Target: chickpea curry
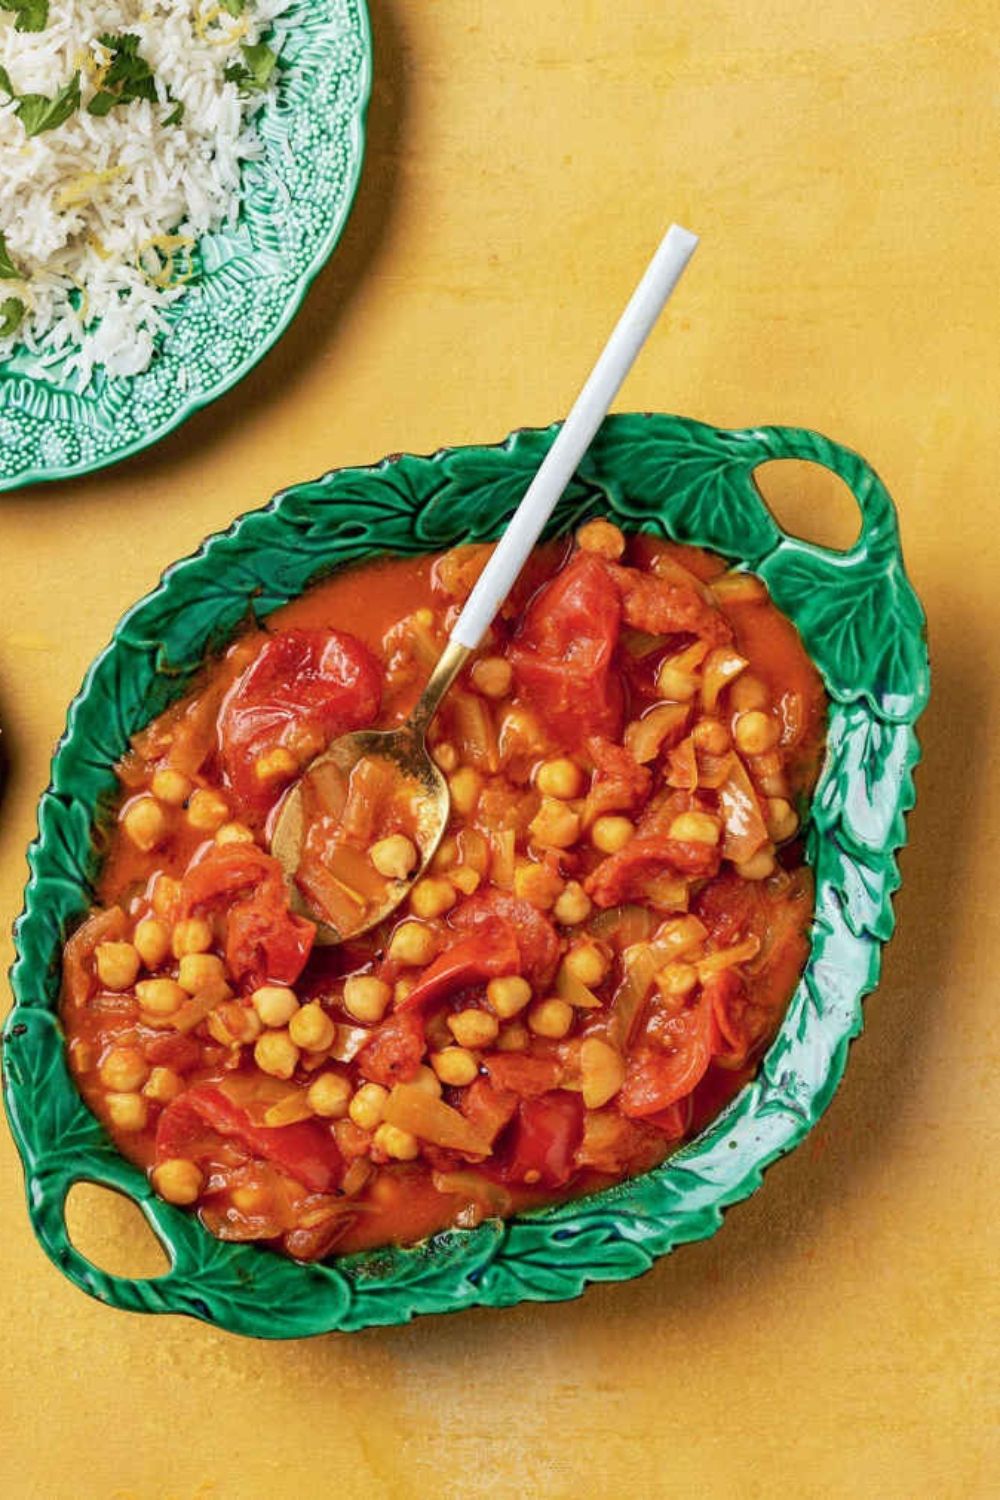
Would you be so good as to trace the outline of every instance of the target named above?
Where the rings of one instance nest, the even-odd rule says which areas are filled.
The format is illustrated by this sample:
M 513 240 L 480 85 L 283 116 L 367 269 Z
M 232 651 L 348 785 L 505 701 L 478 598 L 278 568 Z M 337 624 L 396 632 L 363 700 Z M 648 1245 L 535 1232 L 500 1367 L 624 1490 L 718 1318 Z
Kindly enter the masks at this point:
M 442 1229 L 593 1191 L 649 1169 L 715 1115 L 751 1076 L 778 1027 L 805 961 L 814 898 L 797 833 L 821 756 L 826 704 L 817 672 L 760 581 L 708 555 L 591 520 L 574 539 L 537 548 L 484 644 L 448 694 L 429 731 L 429 746 L 451 789 L 451 822 L 433 859 L 397 911 L 365 935 L 324 948 L 269 851 L 269 834 L 288 788 L 339 733 L 401 723 L 417 698 L 491 549 L 468 545 L 434 557 L 377 560 L 339 573 L 237 639 L 188 694 L 139 734 L 119 768 L 122 794 L 104 852 L 98 905 L 65 945 L 61 1012 L 72 1070 L 86 1101 L 165 1200 L 194 1208 L 209 1231 L 226 1240 L 261 1240 L 303 1261 L 386 1243 L 412 1243 Z M 314 791 L 300 893 L 334 914 L 355 912 L 418 867 L 420 806 L 372 761 Z

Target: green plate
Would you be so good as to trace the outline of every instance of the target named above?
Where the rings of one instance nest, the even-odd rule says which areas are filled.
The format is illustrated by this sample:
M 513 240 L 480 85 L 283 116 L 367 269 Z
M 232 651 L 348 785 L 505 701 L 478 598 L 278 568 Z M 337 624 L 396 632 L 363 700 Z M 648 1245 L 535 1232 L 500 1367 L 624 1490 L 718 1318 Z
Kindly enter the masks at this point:
M 109 378 L 100 370 L 84 392 L 61 360 L 54 363 L 20 348 L 0 364 L 0 492 L 39 481 L 77 476 L 116 462 L 149 446 L 241 380 L 284 332 L 343 231 L 359 180 L 364 148 L 364 124 L 372 73 L 372 43 L 365 0 L 296 0 L 285 14 L 296 23 L 283 48 L 276 98 L 258 116 L 264 156 L 244 167 L 240 216 L 234 229 L 202 237 L 198 244 L 199 270 L 184 296 L 167 311 L 168 327 L 149 370 L 138 376 Z
M 798 627 L 823 676 L 831 701 L 826 759 L 808 827 L 807 853 L 816 875 L 817 901 L 809 963 L 761 1071 L 712 1125 L 653 1172 L 583 1200 L 436 1236 L 418 1247 L 365 1253 L 322 1265 L 299 1265 L 260 1247 L 218 1243 L 190 1215 L 155 1198 L 144 1175 L 121 1157 L 70 1081 L 56 1014 L 61 944 L 91 900 L 96 863 L 93 829 L 116 791 L 113 767 L 132 734 L 182 692 L 194 669 L 252 613 L 263 617 L 335 567 L 383 552 L 413 554 L 498 535 L 553 439 L 556 428 L 518 432 L 500 446 L 445 449 L 432 457 L 400 456 L 373 468 L 342 470 L 286 491 L 167 572 L 159 588 L 125 616 L 74 701 L 40 809 L 25 910 L 16 928 L 15 1005 L 3 1031 L 6 1104 L 26 1172 L 28 1211 L 42 1247 L 73 1282 L 102 1301 L 134 1311 L 187 1313 L 240 1333 L 276 1338 L 404 1322 L 417 1313 L 575 1297 L 590 1281 L 632 1278 L 676 1245 L 714 1234 L 725 1208 L 759 1187 L 763 1168 L 800 1142 L 828 1105 L 862 1021 L 861 1000 L 878 979 L 881 946 L 893 932 L 891 902 L 919 752 L 913 726 L 927 699 L 929 679 L 922 610 L 904 573 L 893 506 L 878 477 L 858 455 L 805 431 L 775 428 L 723 432 L 676 417 L 627 415 L 608 418 L 558 509 L 549 532 L 565 531 L 590 514 L 610 515 L 623 526 L 706 546 L 757 571 Z M 824 463 L 848 483 L 862 512 L 862 535 L 848 552 L 834 553 L 789 537 L 776 524 L 752 481 L 756 465 L 783 456 Z M 63 1222 L 66 1193 L 79 1180 L 103 1184 L 136 1201 L 170 1255 L 169 1273 L 143 1280 L 108 1275 L 71 1245 Z

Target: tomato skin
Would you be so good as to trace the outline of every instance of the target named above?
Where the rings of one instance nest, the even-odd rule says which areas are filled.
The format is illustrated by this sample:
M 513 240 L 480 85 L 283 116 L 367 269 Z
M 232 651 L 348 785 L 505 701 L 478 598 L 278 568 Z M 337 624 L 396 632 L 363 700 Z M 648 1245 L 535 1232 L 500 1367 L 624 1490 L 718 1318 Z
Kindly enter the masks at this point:
M 669 1042 L 673 1050 L 667 1051 L 661 1046 L 645 1044 L 635 1049 L 628 1060 L 625 1082 L 615 1101 L 621 1113 L 632 1119 L 658 1115 L 690 1095 L 707 1070 L 717 1043 L 717 1034 L 711 1002 L 702 991 L 695 1003 L 658 1026 L 657 1035 Z
M 316 929 L 313 923 L 288 911 L 288 893 L 282 869 L 277 860 L 252 844 L 214 845 L 200 862 L 190 868 L 183 877 L 179 907 L 180 917 L 188 917 L 200 908 L 227 903 L 226 962 L 231 974 L 255 987 L 269 980 L 283 984 L 294 984 L 311 954 Z
M 589 735 L 598 734 L 613 740 L 620 736 L 624 704 L 622 685 L 613 669 L 622 613 L 620 597 L 604 563 L 593 554 L 578 551 L 556 577 L 536 593 L 508 650 L 518 692 L 531 702 L 552 732 L 562 740 L 582 742 Z
M 491 978 L 517 973 L 520 961 L 519 948 L 510 924 L 494 918 L 485 921 L 468 937 L 460 940 L 447 949 L 432 962 L 416 985 L 397 1007 L 397 1011 L 406 1011 L 446 997 L 460 989 L 487 982 Z
M 273 634 L 227 694 L 220 717 L 219 732 L 221 758 L 226 779 L 241 811 L 261 816 L 272 805 L 283 788 L 254 774 L 254 761 L 264 752 L 286 743 L 290 736 L 314 739 L 317 752 L 338 735 L 373 722 L 381 702 L 381 668 L 364 643 L 344 632 L 325 629 L 291 629 Z
M 498 920 L 507 925 L 514 935 L 520 961 L 511 972 L 521 972 L 537 986 L 545 987 L 554 976 L 561 950 L 559 935 L 551 921 L 529 902 L 508 892 L 495 888 L 481 894 L 475 894 L 452 912 L 449 919 L 452 925 L 461 930 L 475 931 Z
M 532 1097 L 546 1093 L 556 1088 L 563 1074 L 563 1068 L 557 1056 L 535 1056 L 513 1053 L 496 1053 L 485 1057 L 484 1063 L 491 1082 L 500 1090 L 508 1090 L 522 1097 Z
M 512 1135 L 501 1172 L 504 1180 L 549 1188 L 563 1186 L 576 1172 L 575 1155 L 583 1137 L 584 1106 L 580 1094 L 557 1090 L 546 1094 L 521 1100 L 516 1117 L 510 1128 Z
M 418 1073 L 426 1044 L 422 1015 L 411 1010 L 407 1012 L 397 1011 L 375 1029 L 373 1036 L 358 1055 L 358 1067 L 365 1078 L 389 1088 L 395 1083 L 411 1081 Z
M 157 1161 L 182 1156 L 193 1160 L 204 1159 L 211 1153 L 213 1135 L 235 1139 L 253 1156 L 270 1162 L 301 1182 L 313 1192 L 328 1193 L 339 1183 L 342 1166 L 341 1155 L 330 1133 L 314 1121 L 305 1121 L 274 1128 L 255 1126 L 246 1112 L 215 1087 L 204 1085 L 189 1090 L 166 1107 L 159 1120 L 156 1138 Z
M 713 875 L 719 867 L 720 853 L 716 846 L 655 835 L 644 835 L 640 832 L 618 853 L 609 856 L 601 862 L 584 883 L 587 892 L 599 907 L 605 908 L 646 899 L 646 881 L 671 871 L 690 877 L 703 878 Z

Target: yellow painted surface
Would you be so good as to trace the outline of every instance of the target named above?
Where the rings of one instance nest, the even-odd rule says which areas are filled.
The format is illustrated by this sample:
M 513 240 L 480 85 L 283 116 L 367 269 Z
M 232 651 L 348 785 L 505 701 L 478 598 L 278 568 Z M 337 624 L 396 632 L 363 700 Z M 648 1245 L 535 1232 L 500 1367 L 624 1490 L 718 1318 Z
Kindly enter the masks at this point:
M 365 181 L 345 239 L 286 338 L 240 388 L 145 456 L 85 481 L 0 498 L 0 718 L 13 767 L 0 813 L 0 959 L 6 969 L 36 801 L 68 701 L 120 614 L 179 555 L 284 484 L 389 451 L 492 438 L 561 415 L 667 218 L 700 229 L 705 243 L 669 319 L 638 364 L 621 405 L 672 409 L 726 425 L 772 420 L 818 427 L 866 453 L 898 497 L 910 569 L 931 616 L 936 682 L 896 940 L 843 1087 L 821 1128 L 708 1243 L 677 1253 L 640 1282 L 591 1290 L 582 1302 L 425 1320 L 410 1328 L 276 1346 L 245 1342 L 189 1322 L 121 1315 L 87 1300 L 47 1264 L 28 1231 L 14 1149 L 0 1139 L 0 1494 L 13 1500 L 248 1500 L 316 1496 L 772 1497 L 988 1497 L 1000 1489 L 995 1405 L 996 1121 L 989 1094 L 997 1058 L 996 782 L 1000 360 L 1000 57 L 993 0 L 400 0 L 374 0 L 378 70 Z M 105 1259 L 135 1258 L 141 1233 L 121 1209 L 102 1217 L 88 1200 L 76 1217 Z

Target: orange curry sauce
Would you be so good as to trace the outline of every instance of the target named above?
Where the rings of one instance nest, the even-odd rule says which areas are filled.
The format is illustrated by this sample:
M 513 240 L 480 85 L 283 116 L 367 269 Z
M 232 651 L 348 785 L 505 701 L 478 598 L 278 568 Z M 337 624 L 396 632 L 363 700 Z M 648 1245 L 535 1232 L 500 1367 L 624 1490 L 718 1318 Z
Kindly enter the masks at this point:
M 220 1238 L 264 1241 L 304 1260 L 397 1241 L 593 1190 L 652 1167 L 713 1116 L 751 1076 L 777 1029 L 807 955 L 813 893 L 796 834 L 822 754 L 825 696 L 793 626 L 772 606 L 761 583 L 706 554 L 589 522 L 576 541 L 539 548 L 477 657 L 452 689 L 430 732 L 431 751 L 452 785 L 452 824 L 428 874 L 381 929 L 334 949 L 312 947 L 312 924 L 295 914 L 266 840 L 284 791 L 331 738 L 352 728 L 399 723 L 417 696 L 490 549 L 470 546 L 436 557 L 379 560 L 340 572 L 238 639 L 186 697 L 142 732 L 120 768 L 123 800 L 106 840 L 98 906 L 65 946 L 62 1015 L 72 1069 L 85 1100 L 167 1200 L 192 1207 Z M 338 891 L 405 871 L 416 858 L 406 810 L 364 782 L 336 802 Z M 325 834 L 312 849 L 322 875 Z

